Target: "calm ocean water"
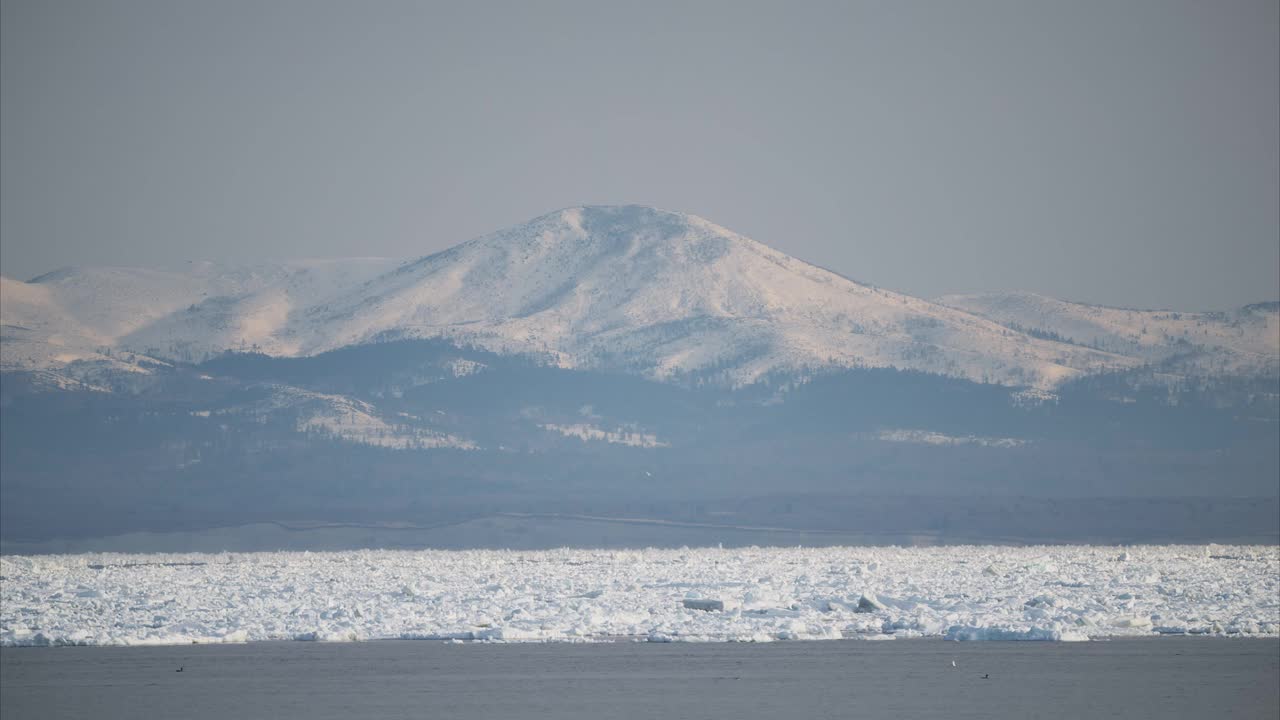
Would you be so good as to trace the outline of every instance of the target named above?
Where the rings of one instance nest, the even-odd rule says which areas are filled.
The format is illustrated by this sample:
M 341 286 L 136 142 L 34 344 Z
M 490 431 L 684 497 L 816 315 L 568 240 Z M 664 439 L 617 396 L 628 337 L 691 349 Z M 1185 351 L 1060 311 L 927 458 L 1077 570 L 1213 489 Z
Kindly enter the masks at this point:
M 1267 718 L 1280 717 L 1280 639 L 1153 638 L 1081 643 L 957 643 L 933 640 L 790 642 L 767 644 L 661 644 L 624 642 L 583 645 L 446 644 L 432 641 L 388 641 L 346 644 L 288 642 L 239 645 L 117 648 L 21 648 L 0 650 L 0 714 L 6 720 L 30 718 L 288 718 L 414 717 L 449 718 L 947 718 Z

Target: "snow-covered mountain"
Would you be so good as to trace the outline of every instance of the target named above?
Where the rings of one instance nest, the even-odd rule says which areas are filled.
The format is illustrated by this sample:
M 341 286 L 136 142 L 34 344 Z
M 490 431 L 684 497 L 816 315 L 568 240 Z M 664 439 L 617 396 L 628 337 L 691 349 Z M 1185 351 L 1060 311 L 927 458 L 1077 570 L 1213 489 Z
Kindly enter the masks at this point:
M 919 299 L 863 285 L 798 260 L 697 217 L 636 206 L 576 208 L 560 211 L 408 264 L 339 295 L 307 312 L 291 329 L 298 347 L 309 353 L 385 338 L 453 336 L 499 350 L 547 353 L 563 366 L 631 369 L 661 379 L 721 369 L 732 384 L 748 383 L 768 373 L 835 366 L 900 367 L 1010 384 L 1051 384 L 1082 371 L 1126 366 L 1127 358 L 1035 339 L 975 317 Z
M 1188 312 L 1124 309 L 1065 301 L 1026 292 L 950 295 L 937 299 L 940 303 L 984 317 L 1008 327 L 1137 358 L 1172 372 L 1200 375 L 1226 374 L 1275 376 L 1280 373 L 1280 302 L 1260 303 L 1224 312 Z
M 566 209 L 423 258 L 280 262 L 246 267 L 196 263 L 173 269 L 73 268 L 26 281 L 0 280 L 0 543 L 62 543 L 67 539 L 242 526 L 253 544 L 263 523 L 331 528 L 337 543 L 435 543 L 440 536 L 368 534 L 368 527 L 436 529 L 497 543 L 598 546 L 607 536 L 642 545 L 722 541 L 733 527 L 742 543 L 936 538 L 939 542 L 1275 540 L 1280 398 L 1276 388 L 1276 306 L 1254 306 L 1227 314 L 1112 313 L 1041 298 L 1042 310 L 1005 315 L 965 298 L 936 303 L 851 281 L 693 216 L 629 206 Z M 1079 383 L 1064 380 L 1113 369 L 1124 372 Z M 516 514 L 530 521 L 503 531 Z
M 1048 388 L 1081 374 L 1134 367 L 1150 360 L 1143 343 L 1061 342 L 1036 329 L 1080 340 L 1081 333 L 1055 330 L 1047 322 L 1012 320 L 957 298 L 937 303 L 865 285 L 801 261 L 700 218 L 638 205 L 566 209 L 413 261 L 374 259 L 297 262 L 246 268 L 201 263 L 177 270 L 98 268 L 62 270 L 25 283 L 7 279 L 2 284 L 3 364 L 6 369 L 59 369 L 82 362 L 120 362 L 125 351 L 171 361 L 194 361 L 228 350 L 253 350 L 279 356 L 310 355 L 347 346 L 396 339 L 443 337 L 501 352 L 535 354 L 563 367 L 621 370 L 659 379 L 703 379 L 727 385 L 746 385 L 771 373 L 854 367 L 895 367 L 1008 385 Z M 1277 350 L 1252 337 L 1252 324 L 1231 335 L 1248 359 L 1230 367 L 1275 369 Z M 1276 337 L 1276 308 L 1247 311 L 1250 321 Z M 146 369 L 130 355 L 126 366 Z
M 188 361 L 228 349 L 248 349 L 265 342 L 264 352 L 288 354 L 271 343 L 294 307 L 304 306 L 396 266 L 396 261 L 378 257 L 272 263 L 249 267 L 193 262 L 176 269 L 74 267 L 55 271 L 26 282 L 0 277 L 0 367 L 6 370 L 63 368 L 79 363 L 107 363 L 120 369 L 143 370 L 131 353 Z

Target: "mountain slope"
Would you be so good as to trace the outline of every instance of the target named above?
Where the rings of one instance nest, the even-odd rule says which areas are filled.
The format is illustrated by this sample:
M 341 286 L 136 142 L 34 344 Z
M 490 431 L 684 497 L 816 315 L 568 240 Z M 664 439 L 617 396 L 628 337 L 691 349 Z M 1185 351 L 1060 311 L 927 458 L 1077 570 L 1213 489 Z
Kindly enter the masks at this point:
M 576 208 L 560 211 L 424 258 L 357 287 L 306 313 L 305 322 L 291 327 L 303 352 L 311 353 L 379 339 L 443 336 L 464 339 L 495 350 L 546 353 L 563 366 L 633 370 L 662 380 L 713 371 L 730 384 L 747 384 L 770 372 L 832 367 L 900 367 L 1013 385 L 1050 386 L 1079 373 L 1128 366 L 1128 358 L 1029 337 L 967 314 L 919 299 L 862 285 L 791 257 L 697 217 L 637 206 Z
M 253 350 L 277 356 L 309 355 L 351 345 L 389 340 L 441 337 L 499 352 L 533 354 L 562 367 L 624 371 L 652 378 L 741 386 L 775 373 L 805 373 L 830 368 L 895 367 L 1011 386 L 1049 388 L 1082 374 L 1135 367 L 1152 359 L 1142 341 L 1072 344 L 1024 328 L 986 307 L 951 297 L 949 306 L 865 285 L 796 259 L 698 217 L 639 206 L 603 206 L 566 209 L 410 262 L 381 259 L 314 261 L 242 267 L 194 263 L 180 270 L 93 268 L 58 271 L 26 283 L 4 280 L 5 367 L 57 369 L 78 361 L 105 362 L 99 350 L 130 351 L 168 360 L 198 361 L 226 350 Z M 1274 367 L 1277 354 L 1256 343 L 1233 348 L 1221 366 Z M 1274 335 L 1276 325 L 1263 310 L 1261 326 Z M 1027 321 L 1022 326 L 1049 330 L 1044 323 Z
M 234 268 L 218 278 L 230 286 L 229 291 L 213 285 L 205 286 L 199 297 L 158 319 L 119 338 L 120 346 L 147 350 L 164 356 L 187 361 L 196 361 L 227 350 L 251 350 L 279 356 L 297 355 L 300 349 L 290 339 L 292 326 L 301 314 L 331 296 L 394 268 L 400 261 L 384 258 L 346 258 L 335 260 L 309 260 L 252 268 Z
M 1192 313 L 1163 310 L 1139 310 L 1115 308 L 1065 301 L 1030 293 L 1013 292 L 946 296 L 938 299 L 940 303 L 987 318 L 1006 326 L 1043 335 L 1052 334 L 1064 340 L 1138 358 L 1167 370 L 1187 374 L 1280 375 L 1280 303 L 1260 303 L 1225 312 Z
M 248 348 L 269 339 L 286 322 L 288 311 L 394 267 L 395 260 L 356 258 L 352 259 L 302 261 L 246 267 L 193 262 L 180 269 L 105 268 L 65 268 L 25 282 L 0 277 L 0 323 L 3 327 L 3 367 L 8 370 L 61 368 L 73 363 L 122 362 L 102 355 L 105 350 L 125 350 L 187 361 L 231 349 Z

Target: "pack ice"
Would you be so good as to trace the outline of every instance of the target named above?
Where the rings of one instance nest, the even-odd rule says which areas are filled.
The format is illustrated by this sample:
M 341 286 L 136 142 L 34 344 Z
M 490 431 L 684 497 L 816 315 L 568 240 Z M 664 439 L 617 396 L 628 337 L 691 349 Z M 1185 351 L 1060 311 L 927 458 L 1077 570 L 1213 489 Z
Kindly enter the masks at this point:
M 1145 546 L 1141 547 L 753 548 L 745 549 L 489 551 L 375 551 L 185 555 L 6 556 L 0 559 L 0 644 L 7 646 L 176 644 L 270 640 L 358 640 L 386 638 L 503 641 L 581 641 L 629 638 L 656 641 L 765 641 L 795 639 L 941 637 L 957 640 L 1070 640 L 1150 634 L 1280 635 L 1280 547 Z

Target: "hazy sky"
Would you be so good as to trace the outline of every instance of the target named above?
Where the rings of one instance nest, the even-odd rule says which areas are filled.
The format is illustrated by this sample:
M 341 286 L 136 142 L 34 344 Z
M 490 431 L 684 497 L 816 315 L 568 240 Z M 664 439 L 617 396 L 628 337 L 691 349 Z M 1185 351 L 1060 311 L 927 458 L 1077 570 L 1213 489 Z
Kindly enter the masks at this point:
M 797 256 L 864 281 L 924 296 L 988 289 L 1024 289 L 1111 305 L 1208 309 L 1280 297 L 1280 16 L 1276 0 L 1114 0 L 783 3 L 517 2 L 3 0 L 0 70 L 0 271 L 22 279 L 68 264 L 175 264 L 194 257 L 244 262 L 267 257 L 425 254 L 561 207 L 597 203 L 642 203 L 695 213 Z

